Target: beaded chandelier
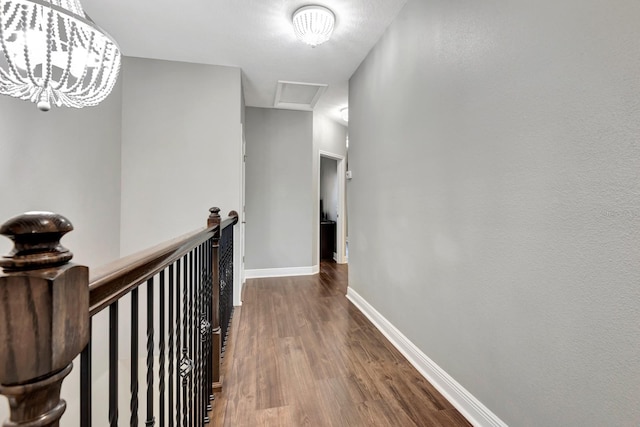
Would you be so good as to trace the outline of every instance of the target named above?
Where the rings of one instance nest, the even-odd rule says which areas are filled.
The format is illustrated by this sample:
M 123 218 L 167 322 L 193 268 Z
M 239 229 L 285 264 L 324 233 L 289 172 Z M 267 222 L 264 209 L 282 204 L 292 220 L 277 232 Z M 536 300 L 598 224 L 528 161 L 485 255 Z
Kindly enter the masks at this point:
M 328 41 L 332 34 L 335 23 L 335 16 L 332 11 L 324 7 L 316 5 L 309 5 L 301 8 L 295 11 L 292 18 L 294 31 L 298 39 L 314 47 Z
M 97 105 L 107 97 L 117 81 L 121 60 L 120 50 L 115 41 L 85 14 L 79 0 L 0 0 L 0 90 L 0 94 L 34 102 L 41 111 L 48 111 L 52 105 L 79 108 Z

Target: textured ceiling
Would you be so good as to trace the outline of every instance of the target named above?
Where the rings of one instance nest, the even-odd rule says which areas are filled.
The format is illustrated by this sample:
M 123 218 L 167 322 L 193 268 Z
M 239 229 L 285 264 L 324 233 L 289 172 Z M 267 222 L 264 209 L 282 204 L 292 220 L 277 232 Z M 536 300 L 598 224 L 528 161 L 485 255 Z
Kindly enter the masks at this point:
M 406 0 L 322 0 L 317 2 L 300 0 L 184 0 L 177 1 L 161 0 L 81 0 L 85 10 L 98 25 L 102 27 L 118 41 L 124 55 L 138 57 L 240 67 L 243 71 L 245 101 L 248 106 L 273 107 L 278 80 L 326 84 L 330 85 L 316 106 L 339 121 L 339 109 L 347 105 L 349 78 L 406 2 Z M 336 16 L 336 28 L 330 41 L 313 49 L 298 41 L 294 35 L 290 20 L 295 9 L 308 4 L 320 4 L 333 10 Z

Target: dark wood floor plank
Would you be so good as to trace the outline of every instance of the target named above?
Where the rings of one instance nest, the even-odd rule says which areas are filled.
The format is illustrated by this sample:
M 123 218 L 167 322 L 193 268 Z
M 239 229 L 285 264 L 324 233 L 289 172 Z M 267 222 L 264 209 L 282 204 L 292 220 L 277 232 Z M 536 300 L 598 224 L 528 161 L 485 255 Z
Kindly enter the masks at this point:
M 434 387 L 425 380 L 369 321 L 366 317 L 345 298 L 347 287 L 347 266 L 322 262 L 320 274 L 312 276 L 248 280 L 243 291 L 243 309 L 236 309 L 223 366 L 223 391 L 215 398 L 213 426 L 245 427 L 264 426 L 298 427 L 303 426 L 352 426 L 453 427 L 470 425 Z
M 281 378 L 281 364 L 277 362 L 280 357 L 279 349 L 276 344 L 277 341 L 273 340 L 267 348 L 262 347 L 256 358 L 257 363 L 256 368 L 257 372 L 256 377 L 256 410 L 281 407 L 286 405 L 283 389 L 283 382 Z
M 292 414 L 292 408 L 287 406 L 279 407 L 261 410 L 256 412 L 255 426 L 274 427 L 287 427 L 295 425 L 294 418 Z
M 468 421 L 456 410 L 452 408 L 447 410 L 439 411 L 435 416 L 442 426 L 443 427 L 456 427 L 462 425 Z

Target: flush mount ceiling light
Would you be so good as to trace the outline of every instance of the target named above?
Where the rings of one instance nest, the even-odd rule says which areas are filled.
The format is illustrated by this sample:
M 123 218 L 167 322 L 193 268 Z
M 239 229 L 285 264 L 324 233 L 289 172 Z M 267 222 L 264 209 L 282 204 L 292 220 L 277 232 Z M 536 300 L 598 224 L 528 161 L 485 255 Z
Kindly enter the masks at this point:
M 346 122 L 350 121 L 349 120 L 349 111 L 348 107 L 346 107 L 342 109 L 341 108 L 340 112 L 342 120 L 343 120 Z
M 316 5 L 309 5 L 301 8 L 295 11 L 292 18 L 294 30 L 297 38 L 307 44 L 314 47 L 328 41 L 333 31 L 335 22 L 335 16 L 332 11 L 324 7 Z
M 0 0 L 0 47 L 3 55 L 0 55 L 0 94 L 34 102 L 41 111 L 48 111 L 52 105 L 79 108 L 96 105 L 106 98 L 116 83 L 121 61 L 120 51 L 115 41 L 86 15 L 79 0 Z

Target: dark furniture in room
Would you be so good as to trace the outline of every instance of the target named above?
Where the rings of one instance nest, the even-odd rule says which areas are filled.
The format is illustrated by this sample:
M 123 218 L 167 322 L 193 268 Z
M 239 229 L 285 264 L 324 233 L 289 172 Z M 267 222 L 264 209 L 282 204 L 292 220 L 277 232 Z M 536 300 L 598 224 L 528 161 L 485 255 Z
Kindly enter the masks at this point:
M 336 250 L 336 222 L 334 221 L 325 220 L 320 222 L 320 258 L 323 260 L 333 260 L 333 254 Z

